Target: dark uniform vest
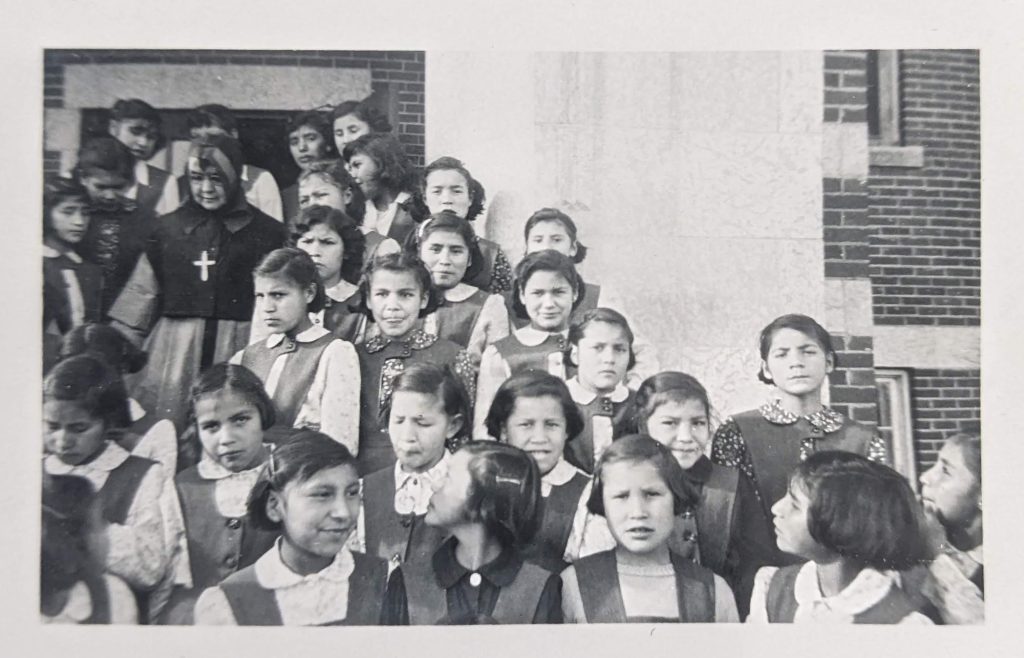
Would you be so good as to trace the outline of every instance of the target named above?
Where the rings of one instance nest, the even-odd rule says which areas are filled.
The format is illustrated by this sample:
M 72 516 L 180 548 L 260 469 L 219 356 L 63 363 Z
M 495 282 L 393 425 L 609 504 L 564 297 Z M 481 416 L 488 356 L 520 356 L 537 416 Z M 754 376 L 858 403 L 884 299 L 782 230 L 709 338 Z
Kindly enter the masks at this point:
M 367 476 L 363 482 L 364 533 L 366 544 L 366 552 L 394 563 L 423 562 L 430 563 L 430 559 L 448 536 L 443 529 L 424 524 L 424 515 L 399 515 L 394 508 L 395 491 L 394 466 L 382 469 Z
M 349 579 L 348 602 L 346 618 L 325 625 L 378 625 L 387 583 L 388 571 L 386 561 L 360 553 L 352 553 L 355 565 Z M 219 586 L 227 599 L 237 623 L 242 626 L 283 625 L 280 609 L 277 605 L 274 590 L 262 587 L 257 580 L 254 565 L 230 575 Z
M 568 461 L 588 474 L 592 474 L 595 468 L 593 430 L 593 418 L 598 415 L 611 418 L 613 440 L 619 437 L 633 432 L 633 423 L 632 413 L 636 394 L 631 389 L 623 402 L 614 402 L 608 397 L 599 396 L 586 405 L 576 403 L 584 418 L 584 429 L 579 435 L 566 444 L 565 455 Z
M 100 266 L 102 271 L 102 315 L 107 313 L 129 279 L 141 254 L 145 251 L 148 239 L 157 224 L 152 212 L 146 212 L 141 206 L 130 210 L 121 209 L 113 211 L 97 210 L 93 212 L 88 230 L 78 251 L 85 259 Z
M 468 298 L 459 302 L 444 301 L 434 314 L 437 321 L 437 333 L 439 337 L 456 343 L 464 348 L 468 347 L 473 330 L 479 319 L 485 303 L 490 295 L 482 290 L 477 290 Z
M 624 623 L 629 621 L 625 609 L 618 577 L 616 556 L 614 550 L 590 555 L 575 562 L 574 566 L 586 617 L 588 623 Z M 715 622 L 715 591 L 713 575 L 710 571 L 670 552 L 670 556 L 675 573 L 679 612 L 679 622 L 710 623 Z
M 62 254 L 56 257 L 43 257 L 43 324 L 44 330 L 52 321 L 62 335 L 72 329 L 71 307 L 64 272 L 71 271 L 78 283 L 84 307 L 82 322 L 97 322 L 101 320 L 103 275 L 100 267 L 92 262 L 84 261 L 79 263 Z
M 268 348 L 265 340 L 247 346 L 243 351 L 241 364 L 251 370 L 265 383 L 272 367 L 277 358 L 284 354 L 288 355 L 272 399 L 276 413 L 276 424 L 283 428 L 291 428 L 313 383 L 322 355 L 329 345 L 338 338 L 332 334 L 328 333 L 312 341 L 300 342 L 286 336 L 274 347 Z
M 553 573 L 559 573 L 569 564 L 563 560 L 571 532 L 573 523 L 582 494 L 590 480 L 585 474 L 577 473 L 565 485 L 553 486 L 549 496 L 541 499 L 541 523 L 537 533 L 529 545 L 523 552 L 523 558 L 533 562 Z
M 139 184 L 137 187 L 136 202 L 140 209 L 152 216 L 156 216 L 156 208 L 163 194 L 164 189 L 167 182 L 170 177 L 170 173 L 150 165 L 146 165 L 149 176 L 149 183 L 145 185 Z M 188 193 L 180 199 L 190 198 Z
M 543 342 L 535 346 L 525 346 L 513 333 L 495 342 L 494 346 L 498 352 L 508 364 L 513 375 L 530 370 L 537 370 L 548 372 L 548 358 L 551 354 L 564 352 L 567 346 L 565 338 L 559 334 L 547 336 Z M 566 361 L 566 375 L 569 376 L 568 365 Z
M 327 296 L 323 314 L 323 327 L 340 339 L 355 343 L 361 322 L 366 316 L 354 309 L 360 301 L 361 293 L 357 290 L 348 298 L 342 301 L 336 301 Z
M 766 603 L 769 623 L 792 623 L 798 606 L 795 596 L 795 580 L 803 564 L 779 568 L 770 581 L 766 598 Z M 896 624 L 916 610 L 910 599 L 903 591 L 894 585 L 882 599 L 870 608 L 853 616 L 853 624 Z

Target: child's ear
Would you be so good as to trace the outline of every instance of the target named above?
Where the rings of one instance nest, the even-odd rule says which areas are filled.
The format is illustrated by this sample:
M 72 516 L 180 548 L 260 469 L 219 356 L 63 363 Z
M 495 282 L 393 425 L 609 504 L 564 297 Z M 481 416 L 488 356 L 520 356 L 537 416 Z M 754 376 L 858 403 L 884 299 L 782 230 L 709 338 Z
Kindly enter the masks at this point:
M 577 345 L 574 344 L 570 346 L 569 355 L 569 360 L 571 365 L 578 367 L 579 365 L 579 349 Z
M 279 493 L 275 491 L 270 491 L 267 499 L 265 511 L 268 519 L 276 523 L 282 523 L 284 518 L 283 513 L 283 501 L 282 501 Z
M 427 306 L 429 302 L 431 293 L 429 291 L 425 291 L 421 297 L 421 301 L 419 307 L 420 311 L 424 310 Z
M 462 429 L 464 425 L 464 419 L 461 413 L 454 416 L 450 419 L 448 428 L 446 434 L 446 438 L 450 439 L 456 436 Z
M 774 382 L 773 378 L 771 374 L 766 361 L 762 359 L 761 364 L 761 371 L 764 378 L 770 382 Z
M 119 122 L 115 119 L 111 119 L 108 123 L 108 133 L 112 136 L 116 137 L 118 129 Z
M 317 283 L 312 283 L 306 288 L 305 293 L 306 303 L 309 304 L 315 299 L 317 291 Z
M 827 352 L 826 357 L 826 374 L 831 374 L 834 370 L 835 364 L 835 360 L 833 354 Z

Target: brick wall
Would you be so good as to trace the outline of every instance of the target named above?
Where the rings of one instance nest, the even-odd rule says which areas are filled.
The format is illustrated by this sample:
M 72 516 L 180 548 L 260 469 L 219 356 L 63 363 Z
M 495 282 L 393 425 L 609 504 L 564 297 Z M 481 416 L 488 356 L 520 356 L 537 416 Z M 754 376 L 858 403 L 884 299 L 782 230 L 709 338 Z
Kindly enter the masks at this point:
M 979 78 L 978 51 L 933 50 L 917 51 L 900 52 L 901 131 L 903 146 L 923 146 L 924 167 L 916 168 L 871 166 L 867 188 L 871 226 L 870 263 L 875 323 L 893 325 L 980 325 L 980 153 Z
M 854 336 L 833 336 L 833 346 L 837 353 L 839 365 L 829 376 L 830 407 L 855 420 L 874 426 L 878 426 L 878 413 L 877 409 L 878 397 L 874 370 L 873 341 L 872 337 Z
M 912 372 L 913 421 L 916 456 L 920 473 L 933 464 L 944 439 L 954 433 L 961 432 L 976 433 L 980 431 L 980 370 L 933 370 L 917 369 Z
M 397 96 L 399 124 L 395 127 L 397 135 L 416 164 L 423 165 L 425 124 L 424 52 L 403 51 L 244 51 L 222 50 L 47 50 L 44 54 L 44 107 L 63 108 L 64 64 L 104 63 L 231 64 L 355 68 L 370 69 L 374 92 L 388 89 Z M 45 151 L 44 161 L 48 171 L 57 169 L 59 154 Z

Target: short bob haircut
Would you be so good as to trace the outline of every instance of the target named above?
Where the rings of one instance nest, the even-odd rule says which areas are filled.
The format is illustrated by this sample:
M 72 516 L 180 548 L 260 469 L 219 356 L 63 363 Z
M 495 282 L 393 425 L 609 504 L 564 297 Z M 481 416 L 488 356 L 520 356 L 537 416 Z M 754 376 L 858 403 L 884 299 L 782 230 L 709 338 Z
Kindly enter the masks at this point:
M 830 334 L 819 323 L 809 316 L 797 314 L 787 314 L 777 318 L 762 329 L 759 338 L 759 351 L 762 362 L 767 360 L 775 334 L 782 329 L 792 329 L 798 331 L 815 340 L 828 357 L 832 359 L 833 367 L 838 368 L 839 364 L 838 356 L 834 349 Z M 763 363 L 758 372 L 758 379 L 767 385 L 775 383 L 766 375 Z
M 130 185 L 135 180 L 134 169 L 134 157 L 128 148 L 113 137 L 98 137 L 89 140 L 78 152 L 78 159 L 74 172 L 75 179 L 80 180 L 93 176 L 100 172 L 120 177 L 126 181 L 126 185 Z
M 482 213 L 486 199 L 486 193 L 482 184 L 472 176 L 461 160 L 450 156 L 443 156 L 431 162 L 424 170 L 420 192 L 423 197 L 422 204 L 426 208 L 425 196 L 429 178 L 432 173 L 440 171 L 457 171 L 466 181 L 470 202 L 465 219 L 472 222 Z
M 363 265 L 365 245 L 365 237 L 354 219 L 344 212 L 327 206 L 314 205 L 304 209 L 291 227 L 293 243 L 298 243 L 302 236 L 318 225 L 323 225 L 338 234 L 342 242 L 342 261 L 340 275 L 342 279 L 357 285 Z
M 591 513 L 604 516 L 605 512 L 603 497 L 604 483 L 603 471 L 609 465 L 621 462 L 642 463 L 646 462 L 653 465 L 672 494 L 674 503 L 674 514 L 679 515 L 699 502 L 699 495 L 668 448 L 648 436 L 641 434 L 634 434 L 621 437 L 613 441 L 602 455 L 595 469 L 592 490 L 586 506 Z
M 361 188 L 354 180 L 345 168 L 344 163 L 340 160 L 314 162 L 308 169 L 300 174 L 298 180 L 299 186 L 307 179 L 315 177 L 338 188 L 342 193 L 348 192 L 351 196 L 351 200 L 345 205 L 344 212 L 356 221 L 356 225 L 361 225 L 365 216 L 366 200 Z
M 133 374 L 139 372 L 148 363 L 148 354 L 128 340 L 122 333 L 108 325 L 96 323 L 88 323 L 72 328 L 63 338 L 60 350 L 60 359 L 64 359 L 83 354 L 88 354 L 102 359 L 112 368 L 123 374 Z
M 518 398 L 537 398 L 548 397 L 559 401 L 566 421 L 567 440 L 573 440 L 584 430 L 585 422 L 564 381 L 544 371 L 530 370 L 512 376 L 502 383 L 495 395 L 485 421 L 485 425 L 489 435 L 495 439 L 501 440 L 506 423 L 513 412 Z
M 304 290 L 312 286 L 315 290 L 314 297 L 307 307 L 310 312 L 316 312 L 324 309 L 326 298 L 326 293 L 315 264 L 311 257 L 303 250 L 293 247 L 283 247 L 272 251 L 265 256 L 253 271 L 253 278 L 264 277 L 284 279 Z
M 112 121 L 133 120 L 141 120 L 149 122 L 158 131 L 162 124 L 161 118 L 158 112 L 148 103 L 140 99 L 133 98 L 131 99 L 120 99 L 115 102 L 110 111 L 110 118 Z
M 472 280 L 481 274 L 484 268 L 485 260 L 480 248 L 476 234 L 469 221 L 458 217 L 454 212 L 444 211 L 429 216 L 407 237 L 404 247 L 406 251 L 413 253 L 422 258 L 420 249 L 432 233 L 444 231 L 459 235 L 465 244 L 469 255 L 469 262 L 462 281 Z
M 544 250 L 528 254 L 514 267 L 514 284 L 512 308 L 516 315 L 522 319 L 530 319 L 521 299 L 522 294 L 528 281 L 536 272 L 543 271 L 555 272 L 561 275 L 569 284 L 576 296 L 572 308 L 576 309 L 583 300 L 585 293 L 585 285 L 575 268 L 573 261 L 564 255 L 554 250 Z
M 338 119 L 350 115 L 354 116 L 368 125 L 372 133 L 391 133 L 393 128 L 385 114 L 367 99 L 360 101 L 345 101 L 334 107 L 330 114 L 331 125 Z
M 266 513 L 271 492 L 282 492 L 289 482 L 304 482 L 323 470 L 346 466 L 356 471 L 356 459 L 346 447 L 322 433 L 312 430 L 304 429 L 294 432 L 286 443 L 278 445 L 271 453 L 266 464 L 262 468 L 247 501 L 247 510 L 254 527 L 266 530 L 280 530 L 283 524 L 271 520 Z
M 427 363 L 411 364 L 392 381 L 392 394 L 381 408 L 379 420 L 385 428 L 390 420 L 391 405 L 395 394 L 402 391 L 434 396 L 442 405 L 444 413 L 451 418 L 458 416 L 461 420 L 461 426 L 454 436 L 446 440 L 446 446 L 450 452 L 454 452 L 459 446 L 470 438 L 473 420 L 470 397 L 463 383 L 450 366 Z
M 691 400 L 697 400 L 702 404 L 709 421 L 711 417 L 711 407 L 709 397 L 705 388 L 694 376 L 676 371 L 665 371 L 654 375 L 644 380 L 637 391 L 635 402 L 635 421 L 638 429 L 646 433 L 647 422 L 660 405 L 670 402 L 681 403 Z
M 394 193 L 404 192 L 414 192 L 416 187 L 416 174 L 415 167 L 406 154 L 400 141 L 393 135 L 386 133 L 372 133 L 360 137 L 344 146 L 342 153 L 343 160 L 348 164 L 355 155 L 362 153 L 373 160 L 379 171 L 379 183 Z
M 573 258 L 573 262 L 578 264 L 584 261 L 588 250 L 578 239 L 578 230 L 576 224 L 566 213 L 554 208 L 542 208 L 531 215 L 526 222 L 524 229 L 524 241 L 528 243 L 530 233 L 535 226 L 542 222 L 555 222 L 561 224 L 576 248 L 576 253 Z
M 797 466 L 791 478 L 791 486 L 802 489 L 810 500 L 807 515 L 808 530 L 814 541 L 825 549 L 856 564 L 881 570 L 905 570 L 925 559 L 928 555 L 924 540 L 920 507 L 907 480 L 895 470 L 854 453 L 835 451 L 822 451 L 811 455 Z
M 264 384 L 255 373 L 244 366 L 226 363 L 217 363 L 206 369 L 192 385 L 189 394 L 189 416 L 188 425 L 193 428 L 196 422 L 195 409 L 199 401 L 204 397 L 229 390 L 241 396 L 254 406 L 259 413 L 262 429 L 266 430 L 273 426 L 276 421 L 275 407 L 265 388 Z
M 218 127 L 231 134 L 237 134 L 237 123 L 234 115 L 229 108 L 221 104 L 205 104 L 197 107 L 189 112 L 186 119 L 188 130 L 201 128 Z
M 493 441 L 470 441 L 459 448 L 470 455 L 469 465 L 470 481 L 467 504 L 470 519 L 481 523 L 489 534 L 495 536 L 502 546 L 526 547 L 530 544 L 539 529 L 541 513 L 541 477 L 534 459 L 522 450 L 506 444 Z
M 43 206 L 43 219 L 44 235 L 53 235 L 52 216 L 53 210 L 60 204 L 69 200 L 80 200 L 88 205 L 90 197 L 87 190 L 78 180 L 61 176 L 51 175 L 46 178 L 44 185 Z
M 44 381 L 44 401 L 60 401 L 73 402 L 92 417 L 102 419 L 106 430 L 127 428 L 131 423 L 127 393 L 120 373 L 100 358 L 89 354 L 83 354 L 61 361 L 51 370 Z M 108 438 L 114 438 L 112 434 L 108 432 Z
M 286 144 L 290 142 L 291 134 L 306 126 L 313 128 L 320 134 L 324 142 L 324 150 L 323 155 L 325 159 L 334 159 L 338 157 L 338 153 L 333 137 L 333 122 L 320 110 L 306 110 L 292 115 L 287 122 L 285 130 L 285 138 Z
M 587 310 L 578 322 L 570 326 L 567 338 L 568 345 L 565 354 L 566 362 L 573 363 L 570 357 L 572 345 L 578 347 L 581 339 L 585 337 L 587 328 L 596 321 L 617 326 L 622 330 L 629 346 L 629 357 L 627 370 L 631 370 L 635 365 L 635 353 L 633 348 L 635 337 L 625 317 L 615 310 L 603 307 Z
M 427 300 L 427 304 L 419 313 L 420 319 L 438 309 L 444 298 L 434 285 L 429 271 L 420 259 L 416 255 L 405 252 L 398 252 L 375 256 L 365 267 L 359 283 L 360 293 L 360 298 L 354 310 L 374 320 L 373 316 L 368 304 L 373 274 L 378 271 L 384 270 L 394 272 L 407 272 L 412 273 Z

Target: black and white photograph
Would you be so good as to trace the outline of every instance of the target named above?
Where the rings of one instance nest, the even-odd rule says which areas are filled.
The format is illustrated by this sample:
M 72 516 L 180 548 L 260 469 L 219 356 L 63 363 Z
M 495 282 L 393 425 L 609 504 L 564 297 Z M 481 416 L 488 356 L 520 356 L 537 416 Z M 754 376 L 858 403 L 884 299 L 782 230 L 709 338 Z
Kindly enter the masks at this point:
M 940 643 L 944 626 L 986 632 L 1001 609 L 985 600 L 986 584 L 1015 592 L 985 568 L 984 525 L 1007 524 L 1005 489 L 987 487 L 1005 513 L 983 515 L 982 473 L 997 470 L 988 441 L 994 387 L 983 386 L 983 289 L 988 329 L 993 299 L 1013 300 L 989 279 L 990 205 L 983 203 L 983 134 L 990 136 L 986 50 L 981 42 L 867 39 L 758 44 L 616 40 L 475 47 L 403 38 L 359 48 L 360 39 L 262 40 L 256 27 L 238 45 L 190 40 L 49 40 L 35 47 L 39 152 L 22 157 L 39 221 L 22 249 L 43 272 L 26 299 L 27 346 L 31 413 L 41 415 L 41 441 L 27 440 L 29 484 L 10 499 L 31 529 L 16 539 L 33 587 L 16 602 L 34 637 L 68 640 L 72 625 L 165 626 L 180 648 L 222 626 L 353 626 L 310 638 L 316 642 L 415 641 L 394 626 L 537 625 L 517 641 L 581 642 L 553 627 L 619 624 L 668 651 L 699 628 L 726 652 L 730 637 L 708 624 L 733 624 L 739 653 L 752 652 L 783 623 L 823 642 L 837 625 L 862 625 L 883 656 L 894 624 L 905 642 Z M 423 638 L 513 638 L 499 630 L 460 628 Z M 321 12 L 281 7 L 281 18 L 314 20 Z M 985 337 L 986 360 L 1000 347 Z

